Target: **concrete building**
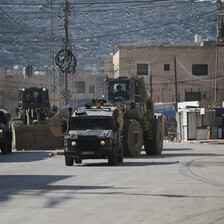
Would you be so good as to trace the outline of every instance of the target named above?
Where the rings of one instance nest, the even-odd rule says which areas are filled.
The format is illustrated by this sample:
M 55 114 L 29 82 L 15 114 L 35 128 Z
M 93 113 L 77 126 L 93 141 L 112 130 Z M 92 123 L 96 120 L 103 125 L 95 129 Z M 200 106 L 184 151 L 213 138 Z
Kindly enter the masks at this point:
M 200 101 L 200 106 L 204 107 L 216 105 L 221 106 L 224 99 L 224 49 L 223 45 L 216 45 L 216 42 L 202 42 L 200 43 L 194 43 L 190 46 L 154 46 L 136 47 L 120 46 L 113 56 L 113 73 L 114 77 L 130 76 L 133 74 L 144 76 L 148 92 L 150 92 L 150 75 L 152 75 L 152 87 L 153 91 L 152 95 L 154 102 L 176 102 L 175 86 L 175 82 L 177 86 L 177 96 L 178 102 L 189 101 Z M 105 74 L 111 74 L 111 66 L 106 61 Z

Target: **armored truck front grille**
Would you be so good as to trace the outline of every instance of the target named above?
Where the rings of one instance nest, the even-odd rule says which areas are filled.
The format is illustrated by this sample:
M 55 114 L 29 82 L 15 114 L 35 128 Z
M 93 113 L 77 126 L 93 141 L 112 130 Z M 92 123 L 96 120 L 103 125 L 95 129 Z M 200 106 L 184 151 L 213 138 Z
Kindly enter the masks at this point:
M 77 142 L 77 147 L 79 151 L 96 151 L 99 145 L 99 139 L 88 137 L 86 138 L 79 138 Z

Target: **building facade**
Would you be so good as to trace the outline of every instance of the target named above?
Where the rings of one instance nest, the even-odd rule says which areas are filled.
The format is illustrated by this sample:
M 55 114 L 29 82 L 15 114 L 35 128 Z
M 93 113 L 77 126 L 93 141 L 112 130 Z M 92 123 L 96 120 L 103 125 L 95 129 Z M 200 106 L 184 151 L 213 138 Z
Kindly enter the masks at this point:
M 223 45 L 216 45 L 215 42 L 202 42 L 201 44 L 193 46 L 163 46 L 157 47 L 153 46 L 147 47 L 136 47 L 120 46 L 113 56 L 113 74 L 115 78 L 120 77 L 130 77 L 133 73 L 144 77 L 146 83 L 146 87 L 149 93 L 152 85 L 152 97 L 155 102 L 171 102 L 196 101 L 200 101 L 200 106 L 204 107 L 218 105 L 216 106 L 221 106 L 224 99 L 224 49 Z M 105 70 L 105 74 L 112 72 Z M 108 64 L 106 68 L 112 68 Z

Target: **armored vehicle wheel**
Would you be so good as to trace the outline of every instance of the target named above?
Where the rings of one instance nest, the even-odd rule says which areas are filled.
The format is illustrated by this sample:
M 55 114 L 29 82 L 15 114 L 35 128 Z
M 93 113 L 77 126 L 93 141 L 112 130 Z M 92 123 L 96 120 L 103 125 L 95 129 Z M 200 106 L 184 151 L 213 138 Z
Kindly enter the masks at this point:
M 78 157 L 75 157 L 75 163 L 77 164 L 81 164 L 82 163 L 82 159 Z
M 65 156 L 65 162 L 66 166 L 73 166 L 74 162 L 74 158 L 72 157 Z
M 8 153 L 11 153 L 12 151 L 12 143 L 10 142 L 8 142 L 8 146 L 7 147 Z
M 8 142 L 4 143 L 1 149 L 1 153 L 3 154 L 7 154 L 8 152 L 8 147 L 7 143 Z
M 139 155 L 141 152 L 142 147 L 143 143 L 142 129 L 140 123 L 135 120 L 124 120 L 124 131 L 123 135 L 124 151 L 124 156 L 130 157 L 134 157 Z
M 159 155 L 162 153 L 163 145 L 163 129 L 162 122 L 163 121 L 154 119 L 152 122 L 150 129 L 152 130 L 152 132 L 148 131 L 150 132 L 146 133 L 145 137 L 144 141 L 145 139 L 144 145 L 146 154 L 151 155 Z
M 119 153 L 118 151 L 117 162 L 119 163 L 123 163 L 123 145 L 121 145 L 120 148 Z
M 7 141 L 8 139 L 7 145 L 7 149 L 8 153 L 11 153 L 12 151 L 12 133 L 13 132 L 9 131 L 7 133 Z
M 108 156 L 108 161 L 109 165 L 116 165 L 117 161 L 117 155 L 116 148 L 114 147 L 109 157 Z

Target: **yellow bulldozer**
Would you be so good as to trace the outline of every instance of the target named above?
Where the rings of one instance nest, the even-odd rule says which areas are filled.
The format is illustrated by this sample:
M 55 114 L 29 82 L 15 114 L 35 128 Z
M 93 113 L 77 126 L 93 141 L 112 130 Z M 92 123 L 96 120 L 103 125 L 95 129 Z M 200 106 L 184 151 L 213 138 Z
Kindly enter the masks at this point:
M 61 111 L 57 113 L 57 109 L 54 105 L 52 109 L 50 106 L 48 90 L 45 88 L 30 87 L 32 88 L 24 88 L 19 90 L 18 99 L 18 105 L 16 109 L 16 113 L 17 117 L 12 121 L 12 148 L 15 150 L 26 150 L 49 149 L 58 149 L 63 147 L 63 143 L 64 133 L 61 132 L 61 125 L 62 121 L 67 119 L 66 110 L 64 114 Z

